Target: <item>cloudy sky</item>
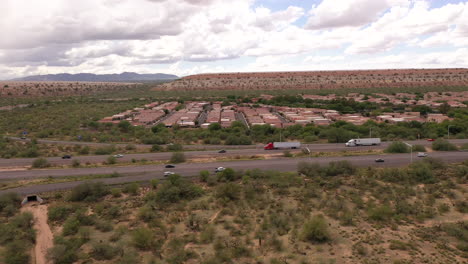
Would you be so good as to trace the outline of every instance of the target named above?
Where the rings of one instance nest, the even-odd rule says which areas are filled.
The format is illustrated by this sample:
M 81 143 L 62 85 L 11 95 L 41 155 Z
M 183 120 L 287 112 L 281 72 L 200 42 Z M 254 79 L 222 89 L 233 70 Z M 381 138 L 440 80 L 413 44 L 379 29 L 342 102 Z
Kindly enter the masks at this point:
M 3 34 L 0 40 L 0 80 L 28 75 L 66 72 L 117 73 L 128 71 L 143 73 L 170 73 L 182 76 L 205 72 L 318 70 L 350 69 L 468 67 L 468 1 L 450 0 L 79 0 L 0 0 L 0 28 Z

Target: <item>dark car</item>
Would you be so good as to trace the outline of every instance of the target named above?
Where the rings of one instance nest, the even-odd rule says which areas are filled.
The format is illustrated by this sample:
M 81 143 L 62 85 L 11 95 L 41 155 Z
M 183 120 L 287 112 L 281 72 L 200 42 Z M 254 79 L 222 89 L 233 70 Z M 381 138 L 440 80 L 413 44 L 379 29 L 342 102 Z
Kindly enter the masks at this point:
M 217 152 L 219 153 L 226 153 L 226 150 L 221 150 L 219 151 Z
M 73 157 L 70 155 L 66 155 L 62 156 L 62 159 L 70 159 Z
M 170 164 L 168 164 L 164 166 L 166 167 L 164 168 L 175 168 L 175 165 Z
M 375 158 L 375 162 L 384 162 L 384 159 L 380 158 L 376 159 Z

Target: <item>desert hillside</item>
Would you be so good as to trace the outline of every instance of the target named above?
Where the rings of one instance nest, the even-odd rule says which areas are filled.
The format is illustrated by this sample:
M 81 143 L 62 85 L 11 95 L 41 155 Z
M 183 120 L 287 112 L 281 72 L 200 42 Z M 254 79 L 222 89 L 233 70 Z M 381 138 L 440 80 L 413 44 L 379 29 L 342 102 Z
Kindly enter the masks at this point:
M 430 86 L 468 86 L 468 69 L 394 69 L 392 70 L 364 70 L 342 71 L 319 71 L 297 72 L 274 72 L 240 73 L 200 74 L 185 77 L 175 81 L 161 85 L 155 88 L 157 90 L 267 90 L 290 89 L 322 89 L 355 88 L 413 87 Z

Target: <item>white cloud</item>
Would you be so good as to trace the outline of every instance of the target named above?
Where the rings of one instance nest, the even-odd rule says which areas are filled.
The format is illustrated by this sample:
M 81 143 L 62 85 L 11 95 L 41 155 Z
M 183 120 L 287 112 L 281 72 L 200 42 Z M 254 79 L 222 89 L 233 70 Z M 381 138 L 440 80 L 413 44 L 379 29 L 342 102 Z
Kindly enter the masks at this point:
M 0 18 L 0 25 L 4 37 L 0 39 L 0 78 L 26 74 L 69 72 L 88 72 L 105 73 L 123 71 L 150 72 L 154 70 L 179 74 L 188 74 L 202 71 L 295 70 L 358 67 L 374 67 L 366 54 L 371 54 L 379 60 L 373 63 L 382 67 L 417 65 L 447 65 L 447 59 L 437 58 L 425 48 L 441 47 L 444 56 L 457 65 L 467 67 L 465 59 L 454 59 L 464 54 L 463 48 L 468 46 L 468 2 L 444 5 L 433 9 L 427 0 L 325 0 L 308 10 L 293 6 L 275 11 L 252 0 L 84 0 L 77 1 L 48 0 L 47 5 L 40 1 L 16 0 L 2 0 L 0 6 L 3 14 Z M 254 62 L 233 65 L 229 62 L 251 57 Z M 302 58 L 299 64 L 290 64 L 291 58 Z M 349 61 L 361 55 L 361 60 Z M 304 26 L 298 25 L 307 19 Z M 410 61 L 398 64 L 405 59 Z

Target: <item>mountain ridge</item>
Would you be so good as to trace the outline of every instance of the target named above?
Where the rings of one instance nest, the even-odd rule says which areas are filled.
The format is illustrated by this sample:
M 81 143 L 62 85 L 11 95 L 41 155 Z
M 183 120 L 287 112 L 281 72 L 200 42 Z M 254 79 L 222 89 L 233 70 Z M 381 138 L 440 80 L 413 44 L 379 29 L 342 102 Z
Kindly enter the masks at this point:
M 173 80 L 180 78 L 178 76 L 170 74 L 157 73 L 153 74 L 140 74 L 133 72 L 123 72 L 119 74 L 104 74 L 82 73 L 73 74 L 65 73 L 53 74 L 39 75 L 35 75 L 12 79 L 9 81 L 66 81 L 89 82 L 127 82 L 150 81 Z

